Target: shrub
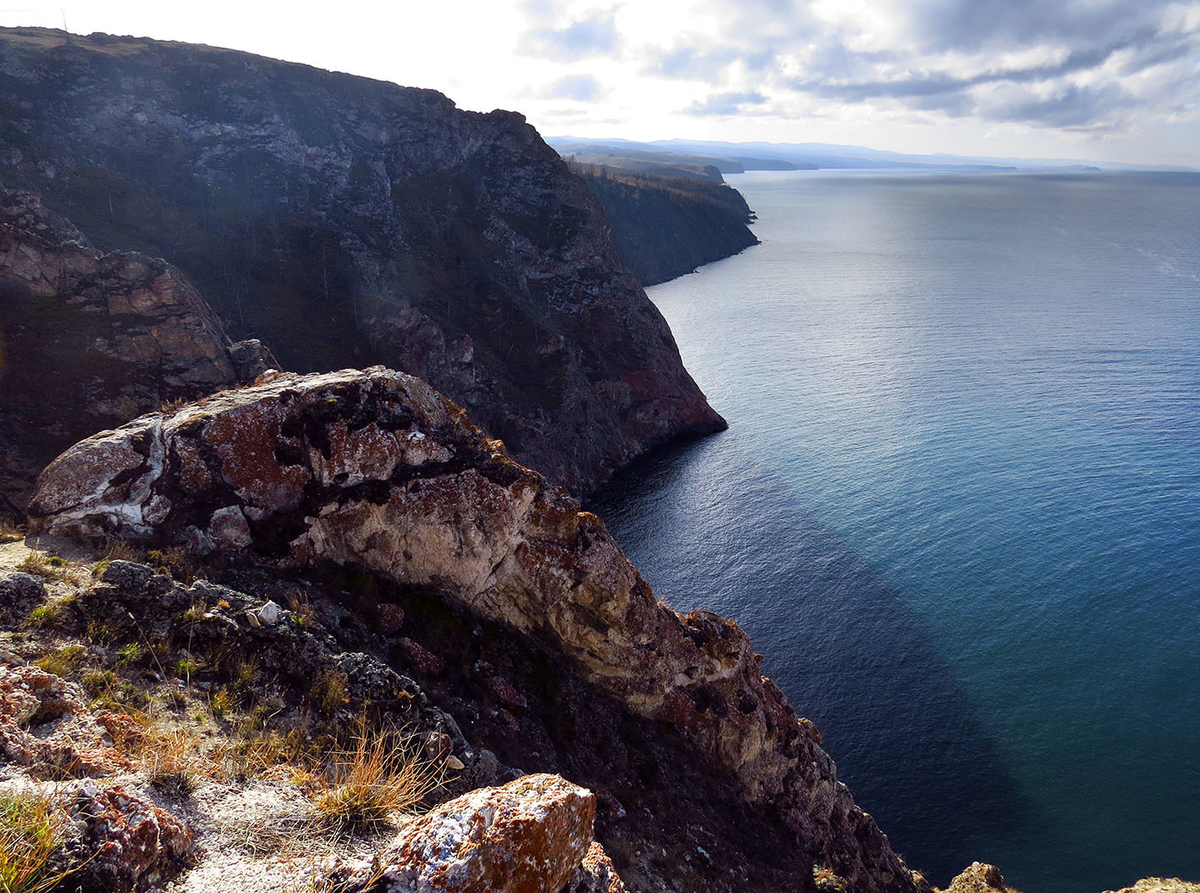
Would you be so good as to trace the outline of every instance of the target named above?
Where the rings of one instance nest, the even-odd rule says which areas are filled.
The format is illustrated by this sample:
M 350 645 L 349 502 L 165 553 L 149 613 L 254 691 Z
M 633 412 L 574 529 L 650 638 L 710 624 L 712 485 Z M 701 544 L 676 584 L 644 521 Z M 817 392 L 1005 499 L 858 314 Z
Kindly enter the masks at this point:
M 59 603 L 51 601 L 33 608 L 26 618 L 25 625 L 32 628 L 43 629 L 55 626 L 60 619 L 61 608 Z

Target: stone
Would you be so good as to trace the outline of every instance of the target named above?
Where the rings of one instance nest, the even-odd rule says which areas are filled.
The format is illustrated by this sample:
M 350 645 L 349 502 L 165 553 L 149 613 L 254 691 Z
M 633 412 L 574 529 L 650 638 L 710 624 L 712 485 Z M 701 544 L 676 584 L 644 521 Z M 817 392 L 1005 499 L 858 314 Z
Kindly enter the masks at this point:
M 638 716 L 669 724 L 737 782 L 745 800 L 779 815 L 813 863 L 827 866 L 853 888 L 908 892 L 926 886 L 905 867 L 873 820 L 856 806 L 810 723 L 801 722 L 778 687 L 764 676 L 746 634 L 732 621 L 703 610 L 680 615 L 659 603 L 599 520 L 541 476 L 507 458 L 449 401 L 419 379 L 379 367 L 308 376 L 288 374 L 166 413 L 156 413 L 82 442 L 45 469 L 30 507 L 30 531 L 79 536 L 113 535 L 150 545 L 187 547 L 189 528 L 206 528 L 222 494 L 235 493 L 256 537 L 250 547 L 225 557 L 299 571 L 332 564 L 374 572 L 398 585 L 438 593 L 448 604 L 546 644 L 570 660 L 582 678 Z M 135 443 L 150 456 L 196 455 L 205 465 L 205 475 L 185 474 L 177 461 L 150 461 L 132 472 L 119 460 L 107 472 L 97 456 L 123 456 Z M 144 508 L 159 494 L 175 506 L 165 523 L 149 524 Z M 520 723 L 502 708 L 497 713 L 516 730 Z M 445 460 L 427 461 L 434 446 Z
M 164 884 L 179 874 L 190 862 L 194 845 L 192 829 L 182 819 L 118 786 L 101 787 L 93 782 L 85 782 L 66 792 L 72 798 L 68 811 L 74 823 L 70 834 L 64 842 L 62 858 L 69 864 L 84 866 L 70 879 L 73 884 L 81 883 L 84 888 L 126 893 L 161 890 Z
M 130 767 L 129 761 L 105 742 L 106 730 L 87 709 L 87 697 L 77 685 L 31 665 L 12 667 L 0 666 L 0 764 L 7 762 L 24 767 L 35 777 L 46 778 L 102 776 Z
M 33 608 L 45 601 L 47 595 L 44 583 L 40 578 L 23 572 L 11 571 L 0 576 L 0 626 L 12 627 L 25 618 Z
M 467 893 L 486 890 L 490 893 L 559 893 L 589 852 L 596 801 L 590 792 L 554 775 L 526 775 L 501 787 L 478 789 L 444 804 L 406 825 L 378 856 L 376 871 L 366 865 L 339 882 L 346 891 L 370 890 L 385 893 Z M 374 875 L 373 886 L 364 882 Z
M 975 862 L 954 878 L 946 893 L 1007 893 L 1007 889 L 1000 871 L 996 866 L 979 862 Z
M 1200 893 L 1200 883 L 1187 882 L 1177 878 L 1146 878 L 1140 880 L 1131 887 L 1122 888 L 1114 893 Z
M 264 626 L 273 626 L 277 624 L 281 617 L 281 608 L 274 602 L 269 600 L 259 610 L 256 616 L 260 624 Z
M 618 874 L 615 865 L 599 843 L 594 840 L 589 846 L 588 850 L 581 864 L 569 881 L 562 893 L 627 893 L 627 889 Z

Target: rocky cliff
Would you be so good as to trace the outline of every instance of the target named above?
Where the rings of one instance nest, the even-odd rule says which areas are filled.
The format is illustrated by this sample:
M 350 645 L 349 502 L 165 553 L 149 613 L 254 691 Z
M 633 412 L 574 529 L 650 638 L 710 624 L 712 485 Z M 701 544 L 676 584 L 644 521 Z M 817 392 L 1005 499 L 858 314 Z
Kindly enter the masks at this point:
M 419 375 L 451 396 L 516 457 L 576 491 L 594 486 L 635 455 L 679 433 L 715 430 L 724 425 L 684 370 L 666 323 L 616 257 L 597 201 L 518 113 L 465 113 L 440 94 L 204 47 L 95 35 L 85 38 L 40 29 L 2 29 L 0 38 L 0 182 L 43 192 L 47 205 L 75 221 L 102 249 L 132 249 L 169 259 L 186 272 L 236 337 L 258 337 L 272 347 L 284 367 L 307 372 L 382 363 Z
M 506 458 L 502 443 L 485 438 L 455 406 L 420 380 L 381 368 L 309 376 L 269 373 L 253 388 L 227 392 L 170 413 L 153 414 L 79 443 L 45 469 L 29 510 L 32 532 L 88 538 L 115 537 L 149 546 L 184 549 L 234 568 L 313 574 L 329 568 L 370 576 L 393 588 L 405 614 L 416 613 L 421 599 L 433 599 L 457 616 L 472 617 L 548 656 L 508 662 L 547 709 L 544 744 L 511 755 L 525 766 L 556 752 L 568 777 L 583 785 L 618 788 L 632 803 L 667 795 L 685 803 L 687 783 L 667 783 L 683 764 L 697 790 L 722 782 L 739 802 L 682 809 L 684 821 L 713 817 L 706 831 L 749 860 L 746 832 L 761 841 L 782 837 L 788 842 L 772 859 L 790 881 L 775 877 L 765 889 L 809 889 L 817 866 L 856 890 L 913 891 L 925 886 L 905 868 L 871 818 L 855 806 L 811 724 L 797 717 L 780 691 L 758 672 L 758 658 L 736 624 L 706 611 L 680 616 L 658 603 L 598 520 L 542 477 Z M 477 729 L 504 755 L 503 739 L 522 732 L 518 714 L 535 700 L 494 674 L 491 660 L 476 685 L 491 686 L 507 709 L 478 720 Z M 597 717 L 620 715 L 651 726 L 616 734 L 596 728 Z M 638 739 L 669 754 L 650 769 L 641 757 L 620 752 Z M 648 818 L 650 839 L 698 833 L 662 828 L 663 817 Z M 708 885 L 682 889 L 726 889 L 724 879 L 702 874 Z M 754 826 L 737 830 L 744 810 L 750 810 Z M 547 684 L 571 697 L 546 695 Z
M 220 322 L 179 271 L 162 261 L 131 253 L 100 253 L 69 222 L 47 210 L 37 195 L 0 189 L 0 515 L 22 519 L 36 476 L 49 461 L 73 443 L 100 429 L 116 426 L 170 401 L 185 402 L 242 382 L 248 382 L 275 361 L 257 341 L 232 344 Z
M 573 167 L 586 181 L 590 190 L 600 199 L 610 224 L 614 246 L 621 259 L 644 286 L 661 283 L 693 271 L 700 266 L 738 253 L 759 242 L 747 225 L 754 217 L 741 194 L 727 185 L 694 179 L 681 179 L 575 163 Z

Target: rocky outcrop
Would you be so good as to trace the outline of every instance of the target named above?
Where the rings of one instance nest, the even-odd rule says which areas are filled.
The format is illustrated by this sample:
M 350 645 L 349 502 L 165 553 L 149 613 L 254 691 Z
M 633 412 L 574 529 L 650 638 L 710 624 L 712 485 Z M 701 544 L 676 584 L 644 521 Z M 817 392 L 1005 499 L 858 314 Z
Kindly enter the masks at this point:
M 100 254 L 69 222 L 47 210 L 37 194 L 0 190 L 0 512 L 21 517 L 39 470 L 66 447 L 97 430 L 120 424 L 169 401 L 187 401 L 253 378 L 275 360 L 258 342 L 232 345 L 218 319 L 181 274 L 163 261 L 128 253 Z
M 600 199 L 611 227 L 614 246 L 621 259 L 643 286 L 658 284 L 691 272 L 701 265 L 734 255 L 759 242 L 747 225 L 754 217 L 741 194 L 727 185 L 692 179 L 680 179 L 579 165 L 573 168 L 585 179 L 590 190 Z
M 1147 878 L 1138 881 L 1134 886 L 1124 888 L 1114 893 L 1200 893 L 1200 884 L 1187 882 L 1176 878 L 1171 879 L 1159 878 Z
M 442 805 L 405 826 L 372 862 L 336 880 L 338 889 L 384 893 L 470 893 L 485 889 L 494 893 L 558 893 L 573 876 L 589 851 L 596 806 L 593 794 L 555 775 L 525 776 L 498 788 L 482 788 Z
M 591 686 L 622 703 L 631 713 L 663 723 L 691 742 L 716 766 L 736 779 L 744 800 L 780 815 L 811 864 L 828 865 L 856 889 L 895 891 L 921 889 L 870 818 L 855 806 L 810 722 L 799 720 L 777 687 L 758 673 L 758 661 L 744 633 L 732 622 L 706 611 L 680 616 L 660 604 L 597 519 L 537 474 L 507 459 L 502 444 L 486 439 L 453 404 L 419 380 L 381 368 L 307 376 L 272 374 L 253 388 L 221 394 L 170 414 L 154 414 L 82 442 L 47 467 L 30 508 L 31 530 L 80 536 L 116 536 L 151 544 L 176 544 L 235 563 L 264 562 L 282 568 L 313 568 L 331 564 L 367 569 L 410 590 L 435 592 L 449 604 L 529 637 L 562 654 Z
M 627 889 L 618 874 L 612 861 L 599 843 L 594 841 L 590 845 L 582 863 L 571 878 L 563 893 L 627 893 Z
M 945 893 L 1007 893 L 1008 889 L 1000 872 L 996 866 L 984 863 L 974 862 L 953 879 Z
M 458 401 L 490 435 L 503 439 L 514 456 L 572 489 L 589 489 L 642 451 L 679 434 L 724 427 L 684 369 L 663 318 L 614 254 L 599 204 L 518 113 L 463 113 L 442 95 L 212 48 L 97 35 L 85 38 L 39 29 L 1 29 L 0 34 L 0 119 L 0 182 L 44 192 L 49 205 L 73 219 L 100 245 L 168 257 L 186 272 L 237 337 L 259 337 L 271 346 L 285 367 L 309 372 L 382 363 L 419 375 Z

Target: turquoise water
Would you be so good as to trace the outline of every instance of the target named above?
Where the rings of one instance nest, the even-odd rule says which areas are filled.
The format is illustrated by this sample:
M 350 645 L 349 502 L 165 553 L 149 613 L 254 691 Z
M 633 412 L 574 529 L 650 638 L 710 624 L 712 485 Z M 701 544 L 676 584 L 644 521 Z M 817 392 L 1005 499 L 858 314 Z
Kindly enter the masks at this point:
M 681 610 L 704 607 L 737 617 L 800 713 L 816 720 L 844 779 L 909 862 L 941 883 L 974 859 L 995 862 L 1025 893 L 1097 893 L 1151 875 L 1200 877 L 1200 174 L 886 175 L 839 172 L 761 172 L 731 178 L 758 214 L 760 246 L 649 291 L 671 324 L 689 370 L 732 426 L 728 432 L 652 457 L 621 477 L 593 503 L 659 596 Z

